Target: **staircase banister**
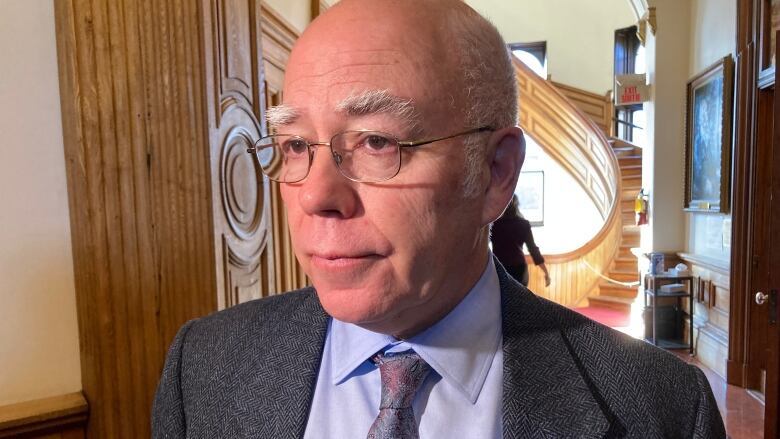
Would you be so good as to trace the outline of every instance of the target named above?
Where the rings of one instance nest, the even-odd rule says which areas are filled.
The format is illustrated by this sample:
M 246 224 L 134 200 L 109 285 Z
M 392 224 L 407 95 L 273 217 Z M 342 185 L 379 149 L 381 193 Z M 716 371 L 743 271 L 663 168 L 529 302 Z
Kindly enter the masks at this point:
M 546 264 L 554 280 L 550 288 L 544 288 L 544 279 L 539 270 L 531 272 L 530 286 L 532 290 L 557 302 L 569 306 L 574 306 L 581 302 L 593 289 L 598 287 L 599 277 L 593 272 L 582 267 L 582 260 L 599 269 L 605 270 L 616 257 L 621 239 L 622 225 L 620 206 L 622 185 L 618 160 L 606 136 L 593 121 L 575 106 L 551 83 L 539 77 L 519 60 L 515 59 L 514 64 L 519 89 L 520 121 L 521 128 L 530 136 L 555 160 L 568 171 L 593 201 L 604 221 L 597 233 L 582 246 L 570 252 L 544 255 Z

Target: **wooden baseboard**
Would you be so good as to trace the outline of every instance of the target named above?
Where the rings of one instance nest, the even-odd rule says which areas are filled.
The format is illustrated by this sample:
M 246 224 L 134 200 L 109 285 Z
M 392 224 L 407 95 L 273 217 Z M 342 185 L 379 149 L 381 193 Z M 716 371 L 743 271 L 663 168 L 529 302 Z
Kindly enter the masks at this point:
M 44 436 L 48 438 L 83 438 L 88 414 L 88 404 L 82 392 L 77 392 L 68 394 L 8 405 L 0 406 L 0 438 L 14 437 L 22 435 L 26 437 L 35 437 Z
M 740 387 L 745 387 L 746 381 L 746 365 L 737 361 L 727 360 L 727 383 L 733 385 Z
M 728 340 L 727 335 L 721 330 L 706 323 L 698 329 L 698 337 L 695 337 L 696 343 L 696 351 L 699 361 L 726 380 L 727 371 L 728 347 Z

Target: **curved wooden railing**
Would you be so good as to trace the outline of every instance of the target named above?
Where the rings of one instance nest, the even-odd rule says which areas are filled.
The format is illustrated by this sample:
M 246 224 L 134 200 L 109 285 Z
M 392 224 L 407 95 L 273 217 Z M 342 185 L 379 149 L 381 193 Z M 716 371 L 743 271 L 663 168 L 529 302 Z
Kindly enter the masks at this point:
M 594 237 L 581 247 L 565 254 L 545 255 L 546 264 L 552 278 L 552 285 L 545 288 L 542 270 L 532 268 L 530 272 L 529 287 L 534 292 L 566 306 L 576 306 L 597 288 L 600 278 L 585 266 L 583 260 L 600 272 L 606 272 L 616 255 L 620 244 L 622 228 L 620 213 L 620 199 L 621 187 L 618 161 L 604 134 L 593 122 L 571 103 L 550 83 L 541 78 L 515 58 L 514 64 L 519 91 L 520 111 L 520 125 L 527 135 L 531 137 L 578 182 L 591 199 L 604 220 L 604 224 Z

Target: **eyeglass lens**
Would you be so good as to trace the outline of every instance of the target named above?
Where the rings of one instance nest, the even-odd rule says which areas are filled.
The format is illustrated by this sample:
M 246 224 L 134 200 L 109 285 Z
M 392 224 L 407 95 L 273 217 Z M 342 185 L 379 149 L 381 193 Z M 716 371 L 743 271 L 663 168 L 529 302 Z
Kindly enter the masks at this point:
M 343 175 L 352 180 L 364 182 L 377 182 L 386 180 L 396 175 L 400 168 L 401 161 L 400 148 L 397 139 L 385 133 L 370 131 L 350 131 L 338 134 L 331 139 L 330 146 L 336 164 Z M 312 146 L 302 137 L 287 135 L 272 135 L 260 139 L 256 145 L 256 155 L 264 174 L 274 181 L 292 183 L 303 180 L 308 174 L 313 155 Z

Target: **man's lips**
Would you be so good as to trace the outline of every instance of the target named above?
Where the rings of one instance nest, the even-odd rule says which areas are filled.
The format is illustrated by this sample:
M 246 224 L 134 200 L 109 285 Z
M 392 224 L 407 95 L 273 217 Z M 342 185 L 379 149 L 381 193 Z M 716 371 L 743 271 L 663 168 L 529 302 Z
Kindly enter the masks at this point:
M 375 262 L 384 257 L 375 253 L 334 254 L 328 253 L 315 253 L 311 255 L 311 262 L 315 267 L 332 270 L 337 269 L 347 269 L 354 268 Z

